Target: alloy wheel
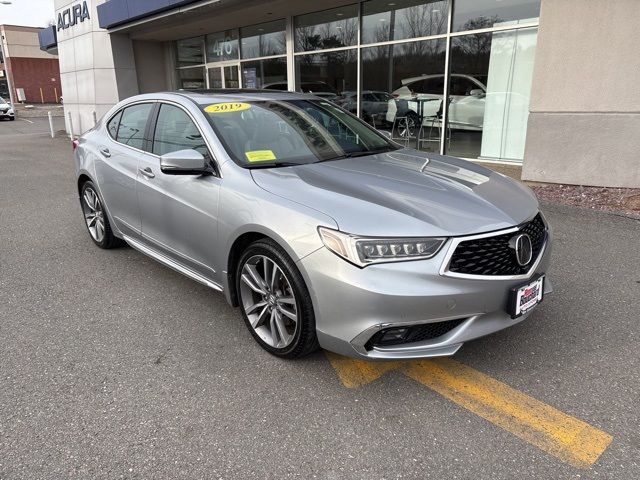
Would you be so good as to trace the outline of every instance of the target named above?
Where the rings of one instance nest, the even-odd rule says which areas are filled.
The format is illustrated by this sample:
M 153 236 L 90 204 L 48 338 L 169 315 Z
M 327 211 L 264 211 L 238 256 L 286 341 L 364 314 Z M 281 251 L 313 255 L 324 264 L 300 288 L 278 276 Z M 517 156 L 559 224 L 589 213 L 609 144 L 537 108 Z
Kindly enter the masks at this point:
M 92 188 L 88 187 L 84 189 L 82 205 L 86 223 L 89 231 L 94 240 L 99 243 L 104 239 L 105 233 L 104 211 L 98 196 Z
M 294 340 L 299 323 L 296 299 L 290 282 L 283 270 L 269 257 L 262 255 L 254 255 L 245 262 L 241 271 L 240 285 L 242 305 L 252 327 L 258 336 L 269 346 L 280 349 L 289 346 Z

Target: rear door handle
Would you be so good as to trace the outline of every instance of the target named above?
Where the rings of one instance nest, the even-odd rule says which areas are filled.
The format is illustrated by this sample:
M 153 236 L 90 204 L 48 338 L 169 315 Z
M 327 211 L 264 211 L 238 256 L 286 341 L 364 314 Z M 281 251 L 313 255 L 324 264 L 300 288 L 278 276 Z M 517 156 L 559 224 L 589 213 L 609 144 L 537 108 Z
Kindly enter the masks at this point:
M 154 178 L 155 176 L 155 175 L 149 166 L 145 168 L 139 168 L 139 172 L 143 175 L 148 178 Z
M 101 147 L 100 151 L 103 156 L 109 158 L 107 157 L 111 157 L 111 155 L 109 149 L 105 147 Z

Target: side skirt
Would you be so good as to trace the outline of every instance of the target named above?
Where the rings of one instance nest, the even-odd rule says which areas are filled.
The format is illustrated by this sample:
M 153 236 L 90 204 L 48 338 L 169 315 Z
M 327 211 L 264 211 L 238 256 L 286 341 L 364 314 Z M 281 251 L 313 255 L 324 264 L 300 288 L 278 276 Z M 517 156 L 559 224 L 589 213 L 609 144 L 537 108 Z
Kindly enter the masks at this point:
M 220 285 L 214 283 L 205 277 L 178 263 L 168 257 L 125 235 L 123 235 L 124 240 L 133 248 L 150 257 L 168 267 L 190 278 L 195 281 L 222 293 L 223 289 Z

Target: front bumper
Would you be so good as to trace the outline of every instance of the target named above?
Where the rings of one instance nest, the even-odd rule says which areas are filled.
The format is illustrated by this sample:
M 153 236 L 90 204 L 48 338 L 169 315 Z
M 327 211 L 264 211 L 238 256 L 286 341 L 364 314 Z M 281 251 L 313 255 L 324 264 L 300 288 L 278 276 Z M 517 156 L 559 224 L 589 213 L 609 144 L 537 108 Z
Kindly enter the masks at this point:
M 310 290 L 314 307 L 318 340 L 323 348 L 344 355 L 369 359 L 410 359 L 454 354 L 465 342 L 503 329 L 525 320 L 531 312 L 513 320 L 506 311 L 510 288 L 526 283 L 527 279 L 457 278 L 441 274 L 441 268 L 446 259 L 448 248 L 447 243 L 433 259 L 372 265 L 362 269 L 350 264 L 325 248 L 320 249 L 299 261 L 298 265 Z M 371 347 L 367 343 L 377 331 L 391 327 L 406 326 L 446 321 L 455 319 L 463 320 L 454 329 L 439 337 L 417 342 L 384 347 Z M 547 271 L 551 252 L 551 239 L 550 234 L 535 270 L 529 272 L 528 278 Z M 547 277 L 543 294 L 552 293 L 552 286 Z

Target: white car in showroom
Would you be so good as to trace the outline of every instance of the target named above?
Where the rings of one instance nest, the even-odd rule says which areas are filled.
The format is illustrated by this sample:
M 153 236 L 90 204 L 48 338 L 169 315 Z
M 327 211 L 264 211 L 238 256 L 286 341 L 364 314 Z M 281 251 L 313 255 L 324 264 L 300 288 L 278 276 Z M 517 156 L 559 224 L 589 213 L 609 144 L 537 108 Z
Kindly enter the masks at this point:
M 443 95 L 445 78 L 443 74 L 435 74 L 413 77 L 401 80 L 402 86 L 391 93 L 393 98 L 389 100 L 386 118 L 387 122 L 392 123 L 398 117 L 406 117 L 409 129 L 420 127 L 420 118 L 425 126 L 439 126 L 443 108 Z M 449 117 L 449 127 L 455 129 L 477 131 L 482 131 L 485 107 L 486 86 L 473 76 L 461 74 L 452 74 L 449 95 L 450 100 Z

